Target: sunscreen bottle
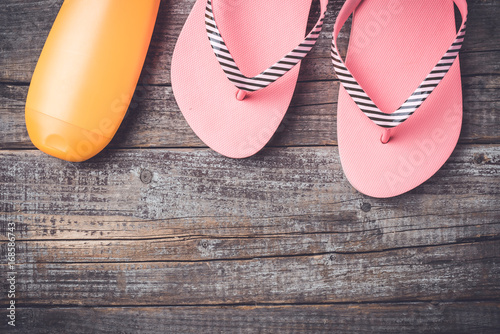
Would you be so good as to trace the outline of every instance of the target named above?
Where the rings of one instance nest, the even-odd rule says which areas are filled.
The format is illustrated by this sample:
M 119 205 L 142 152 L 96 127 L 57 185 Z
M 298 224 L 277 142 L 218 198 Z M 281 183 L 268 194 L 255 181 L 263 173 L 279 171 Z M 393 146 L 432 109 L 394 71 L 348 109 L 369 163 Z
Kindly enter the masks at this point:
M 25 111 L 26 125 L 31 140 L 36 147 L 45 153 L 64 160 L 76 162 L 87 160 L 101 151 L 111 140 L 122 122 L 135 90 L 144 62 L 150 42 L 159 7 L 160 0 L 65 0 L 49 34 L 39 59 L 30 84 Z

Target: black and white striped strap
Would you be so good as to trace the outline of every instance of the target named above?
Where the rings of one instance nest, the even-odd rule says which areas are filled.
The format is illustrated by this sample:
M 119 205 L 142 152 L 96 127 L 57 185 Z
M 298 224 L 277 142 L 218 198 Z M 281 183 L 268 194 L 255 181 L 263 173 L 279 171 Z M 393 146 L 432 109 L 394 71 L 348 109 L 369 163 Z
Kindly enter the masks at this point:
M 258 75 L 252 78 L 246 77 L 239 69 L 225 43 L 217 26 L 212 7 L 212 0 L 208 0 L 205 13 L 205 17 L 206 29 L 211 46 L 220 64 L 228 79 L 238 88 L 243 91 L 250 92 L 258 90 L 266 87 L 277 80 L 285 74 L 301 61 L 306 56 L 316 43 L 322 29 L 323 22 L 327 7 L 328 0 L 320 0 L 321 8 L 321 15 L 315 26 L 302 42 L 279 61 Z
M 347 0 L 343 7 L 339 13 L 334 29 L 331 52 L 334 69 L 340 82 L 356 104 L 363 113 L 376 124 L 384 128 L 393 128 L 407 120 L 422 104 L 438 85 L 448 72 L 458 55 L 463 43 L 466 30 L 467 16 L 467 5 L 466 0 L 454 0 L 458 7 L 461 13 L 463 21 L 460 29 L 454 41 L 445 54 L 438 63 L 414 92 L 394 113 L 388 114 L 381 111 L 366 93 L 356 80 L 348 69 L 340 56 L 337 46 L 337 38 L 340 31 L 345 22 L 361 1 L 362 0 Z

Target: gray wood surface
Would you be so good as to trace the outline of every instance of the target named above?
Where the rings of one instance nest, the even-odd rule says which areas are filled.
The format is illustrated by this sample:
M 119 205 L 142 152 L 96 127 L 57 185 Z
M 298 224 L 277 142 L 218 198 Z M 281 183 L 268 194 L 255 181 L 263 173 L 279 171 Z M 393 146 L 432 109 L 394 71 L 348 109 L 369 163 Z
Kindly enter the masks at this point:
M 264 333 L 273 334 L 281 332 L 298 333 L 405 333 L 418 331 L 428 333 L 494 333 L 500 325 L 498 318 L 498 304 L 489 302 L 455 303 L 422 303 L 415 302 L 395 304 L 318 305 L 282 306 L 239 306 L 191 307 L 167 307 L 69 308 L 26 308 L 27 317 L 26 324 L 33 329 L 32 333 L 131 333 L 183 333 L 188 334 L 211 333 Z
M 0 280 L 7 279 L 7 223 L 16 222 L 17 252 L 17 327 L 13 329 L 0 319 L 0 332 L 27 333 L 404 333 L 497 333 L 500 329 L 500 188 L 499 72 L 500 52 L 498 24 L 499 0 L 470 0 L 468 33 L 461 60 L 464 95 L 464 123 L 459 143 L 451 158 L 435 176 L 409 193 L 390 199 L 373 199 L 354 191 L 343 175 L 336 144 L 336 100 L 338 86 L 331 69 L 328 52 L 333 22 L 343 1 L 331 0 L 323 34 L 314 52 L 304 60 L 295 96 L 282 126 L 264 150 L 248 160 L 230 160 L 210 150 L 192 132 L 179 111 L 171 91 L 169 66 L 174 44 L 194 0 L 162 1 L 159 17 L 140 84 L 127 117 L 110 146 L 92 160 L 78 164 L 61 161 L 37 151 L 30 142 L 24 123 L 24 105 L 31 74 L 62 0 L 3 0 L 0 4 L 0 259 Z M 0 291 L 0 307 L 8 303 L 5 283 Z M 348 37 L 342 34 L 344 50 Z

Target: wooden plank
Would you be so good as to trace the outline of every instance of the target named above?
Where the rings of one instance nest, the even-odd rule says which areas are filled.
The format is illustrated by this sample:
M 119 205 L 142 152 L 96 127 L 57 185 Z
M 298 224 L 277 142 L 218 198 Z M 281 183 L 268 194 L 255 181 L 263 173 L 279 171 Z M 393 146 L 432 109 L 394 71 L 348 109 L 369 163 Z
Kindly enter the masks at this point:
M 37 60 L 61 4 L 63 0 L 42 0 L 32 1 L 4 0 L 0 12 L 0 44 L 2 48 L 0 55 L 0 82 L 29 82 Z M 463 67 L 465 75 L 474 74 L 490 74 L 499 72 L 499 57 L 498 53 L 492 55 L 493 59 L 488 59 L 488 55 L 473 53 L 480 52 L 498 50 L 500 46 L 498 37 L 500 33 L 497 20 L 500 15 L 500 8 L 495 0 L 468 0 L 470 9 L 468 25 L 468 37 L 464 42 Z M 171 57 L 177 38 L 195 0 L 174 1 L 170 0 L 164 0 L 161 5 L 156 27 L 143 75 L 143 82 L 150 84 L 170 84 L 170 67 Z M 325 21 L 324 30 L 317 46 L 305 62 L 301 73 L 300 80 L 328 80 L 334 77 L 329 60 L 329 51 L 335 18 L 344 1 L 335 0 L 330 2 L 328 13 Z M 340 37 L 340 45 L 346 45 L 347 36 L 344 32 Z
M 154 86 L 141 86 L 136 93 L 127 117 L 109 147 L 116 148 L 141 147 L 205 147 L 204 143 L 199 140 L 184 119 L 175 101 L 170 87 Z M 268 146 L 332 145 L 336 145 L 336 102 L 338 91 L 338 82 L 330 81 L 328 82 L 307 82 L 299 83 L 290 108 L 280 127 Z M 497 125 L 500 118 L 500 102 L 496 96 L 500 86 L 500 76 L 475 76 L 463 78 L 464 94 L 464 119 L 460 143 L 500 143 L 500 129 Z M 0 84 L 0 149 L 33 148 L 25 127 L 24 114 L 24 105 L 27 92 L 26 86 Z
M 23 303 L 70 305 L 167 305 L 261 303 L 330 303 L 334 302 L 449 299 L 462 300 L 499 298 L 500 268 L 496 265 L 500 252 L 499 174 L 500 146 L 460 146 L 450 160 L 434 177 L 422 186 L 395 199 L 370 199 L 355 192 L 343 177 L 336 147 L 267 149 L 253 158 L 242 160 L 226 159 L 207 149 L 112 150 L 86 163 L 73 164 L 57 160 L 35 151 L 4 151 L 0 153 L 1 191 L 0 195 L 1 229 L 5 233 L 7 221 L 18 221 L 19 257 L 19 301 Z M 146 169 L 152 173 L 151 183 L 144 175 Z
M 184 334 L 215 333 L 354 333 L 465 333 L 497 333 L 500 326 L 500 309 L 498 303 L 479 302 L 467 303 L 435 303 L 365 304 L 339 305 L 289 306 L 205 307 L 160 307 L 82 308 L 23 308 L 19 310 L 19 318 L 15 328 L 9 328 L 9 333 L 51 334 L 56 333 L 134 333 L 138 334 L 159 333 L 180 333 Z M 0 329 L 7 330 L 4 322 L 0 322 Z
M 73 216 L 58 218 L 52 215 L 40 215 L 36 218 L 45 224 L 33 225 L 28 214 L 15 218 L 10 215 L 0 219 L 5 225 L 8 220 L 21 221 L 26 234 L 41 234 L 41 239 L 21 239 L 17 244 L 17 253 L 24 263 L 93 263 L 113 261 L 120 262 L 181 261 L 236 260 L 275 256 L 299 256 L 315 254 L 347 254 L 365 252 L 377 252 L 393 249 L 485 241 L 500 239 L 500 227 L 498 211 L 483 213 L 461 213 L 444 218 L 426 214 L 418 218 L 402 218 L 392 225 L 388 222 L 360 221 L 334 221 L 332 217 L 315 217 L 308 221 L 303 217 L 264 219 L 253 219 L 251 225 L 244 219 L 234 219 L 233 224 L 226 218 L 219 218 L 211 224 L 202 218 L 196 219 L 137 221 L 116 218 L 110 222 L 104 217 L 93 218 Z M 266 229 L 274 232 L 257 233 L 266 222 Z M 411 221 L 423 225 L 411 228 Z M 300 227 L 308 229 L 307 233 L 300 233 Z M 0 254 L 7 256 L 5 249 L 1 249 Z M 78 237 L 82 239 L 73 239 L 69 236 Z M 357 230 L 348 224 L 356 226 Z
M 265 303 L 289 304 L 410 301 L 455 300 L 483 300 L 498 301 L 500 297 L 500 240 L 429 247 L 399 249 L 373 253 L 309 255 L 260 258 L 240 260 L 216 260 L 192 262 L 168 262 L 164 261 L 119 263 L 114 261 L 99 263 L 24 263 L 19 258 L 16 267 L 16 302 L 20 305 L 50 305 L 97 306 L 138 305 L 223 305 Z M 7 272 L 6 265 L 2 264 L 2 271 Z M 101 251 L 106 252 L 104 246 Z

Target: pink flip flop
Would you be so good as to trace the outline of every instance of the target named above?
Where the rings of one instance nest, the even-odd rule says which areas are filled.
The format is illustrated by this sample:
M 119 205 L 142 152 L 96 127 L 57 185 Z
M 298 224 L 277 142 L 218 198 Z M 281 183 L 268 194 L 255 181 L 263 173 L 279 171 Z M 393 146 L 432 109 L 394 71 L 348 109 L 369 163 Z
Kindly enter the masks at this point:
M 312 0 L 250 0 L 246 1 L 222 0 L 197 0 L 181 32 L 173 54 L 171 73 L 172 87 L 177 102 L 186 120 L 197 135 L 210 147 L 221 154 L 233 158 L 245 158 L 261 150 L 270 139 L 278 127 L 288 108 L 297 82 L 300 62 L 313 47 L 320 34 L 328 0 L 321 0 L 321 16 L 312 30 L 304 39 Z
M 333 65 L 341 84 L 339 93 L 337 117 L 339 154 L 344 172 L 351 184 L 359 191 L 369 196 L 382 198 L 400 195 L 420 185 L 438 171 L 450 156 L 458 141 L 462 120 L 462 98 L 460 69 L 458 55 L 464 39 L 467 15 L 467 4 L 465 0 L 425 0 L 414 1 L 392 0 L 347 0 L 340 12 L 334 27 L 332 54 Z M 344 63 L 337 48 L 337 37 L 344 23 L 354 11 L 348 52 Z M 455 26 L 454 2 L 458 7 L 464 21 L 457 35 Z

